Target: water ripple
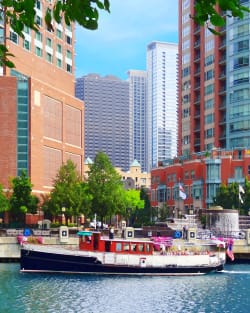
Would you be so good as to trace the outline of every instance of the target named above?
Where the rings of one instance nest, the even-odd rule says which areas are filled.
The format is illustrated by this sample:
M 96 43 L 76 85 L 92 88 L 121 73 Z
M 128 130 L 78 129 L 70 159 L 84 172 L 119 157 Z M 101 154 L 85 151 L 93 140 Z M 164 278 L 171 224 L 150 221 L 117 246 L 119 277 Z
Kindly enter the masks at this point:
M 194 277 L 130 277 L 96 276 L 21 274 L 17 264 L 0 264 L 0 312 L 7 313 L 80 313 L 117 313 L 121 312 L 132 313 L 152 312 L 157 313 L 250 313 L 249 287 L 250 283 L 250 265 L 228 267 L 225 273 Z

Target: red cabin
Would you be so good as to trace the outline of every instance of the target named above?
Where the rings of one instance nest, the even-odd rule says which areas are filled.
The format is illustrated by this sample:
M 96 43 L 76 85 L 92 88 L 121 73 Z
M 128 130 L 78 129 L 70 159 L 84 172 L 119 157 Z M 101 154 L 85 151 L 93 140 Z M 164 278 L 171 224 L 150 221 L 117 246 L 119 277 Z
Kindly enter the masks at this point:
M 79 249 L 85 251 L 111 252 L 115 253 L 124 254 L 138 254 L 153 255 L 153 242 L 149 241 L 132 240 L 118 239 L 120 238 L 113 239 L 105 238 L 101 237 L 101 232 L 80 231 L 82 232 L 78 232 L 79 238 Z

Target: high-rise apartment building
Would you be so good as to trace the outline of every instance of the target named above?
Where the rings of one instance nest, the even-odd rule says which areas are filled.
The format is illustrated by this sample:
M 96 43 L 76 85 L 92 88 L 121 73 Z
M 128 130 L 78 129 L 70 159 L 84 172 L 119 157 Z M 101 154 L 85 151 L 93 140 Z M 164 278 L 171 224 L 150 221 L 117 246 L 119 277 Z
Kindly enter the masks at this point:
M 147 108 L 146 112 L 148 121 L 147 136 L 147 153 L 149 161 L 148 167 L 151 168 L 157 166 L 162 161 L 172 158 L 177 155 L 177 140 L 178 136 L 177 117 L 177 94 L 178 50 L 178 45 L 174 43 L 158 42 L 152 42 L 147 47 L 147 71 L 148 75 L 147 86 Z
M 79 171 L 83 174 L 84 168 L 83 131 L 84 127 L 83 102 L 74 97 L 74 25 L 68 26 L 53 22 L 54 31 L 46 27 L 44 17 L 47 9 L 52 9 L 53 1 L 45 1 L 36 0 L 36 22 L 40 29 L 36 32 L 26 27 L 24 29 L 24 38 L 20 38 L 4 21 L 4 15 L 0 21 L 0 41 L 6 44 L 10 52 L 16 56 L 12 59 L 15 64 L 15 69 L 5 68 L 0 69 L 0 144 L 1 148 L 0 155 L 0 183 L 7 187 L 9 178 L 17 176 L 23 169 L 27 171 L 33 185 L 33 190 L 39 193 L 49 191 L 58 170 L 63 163 L 70 159 L 76 164 Z
M 113 76 L 108 76 L 102 77 L 97 74 L 90 74 L 76 79 L 75 95 L 85 102 L 85 109 L 85 156 L 94 159 L 97 153 L 101 151 L 107 154 L 113 166 L 122 168 L 124 170 L 128 170 L 133 159 L 132 157 L 131 130 L 132 113 L 129 101 L 129 83 Z
M 148 164 L 149 164 L 148 157 L 146 152 L 147 136 L 146 138 L 147 132 L 146 105 L 147 103 L 147 72 L 140 70 L 131 70 L 128 72 L 129 86 L 129 96 L 130 106 L 132 109 L 132 146 L 133 152 L 132 150 L 133 159 L 137 160 L 140 163 L 142 171 L 149 171 Z
M 242 20 L 224 15 L 226 26 L 220 29 L 220 35 L 216 36 L 210 32 L 208 28 L 198 26 L 190 16 L 194 14 L 194 0 L 179 0 L 179 66 L 180 70 L 179 79 L 180 84 L 179 93 L 179 127 L 180 155 L 187 155 L 194 152 L 209 151 L 213 148 L 224 148 L 228 149 L 243 148 L 250 148 L 250 113 L 249 56 L 250 30 L 248 13 Z M 244 5 L 249 6 L 249 1 L 241 1 Z

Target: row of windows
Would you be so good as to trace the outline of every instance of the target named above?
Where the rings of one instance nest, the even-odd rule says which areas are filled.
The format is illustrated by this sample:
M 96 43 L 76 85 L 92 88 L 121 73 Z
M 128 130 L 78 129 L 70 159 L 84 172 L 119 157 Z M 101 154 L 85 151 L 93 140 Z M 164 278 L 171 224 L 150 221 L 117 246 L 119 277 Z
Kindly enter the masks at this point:
M 152 190 L 151 199 L 153 201 L 164 202 L 168 200 L 179 200 L 180 198 L 179 191 L 179 187 L 172 187 L 174 188 L 169 188 L 156 190 Z M 183 186 L 185 193 L 187 196 L 187 198 L 194 198 L 197 200 L 201 200 L 202 198 L 202 187 L 198 186 Z
M 54 58 L 51 52 L 46 51 L 45 54 L 45 58 L 47 62 L 52 63 L 54 62 Z M 39 57 L 43 57 L 43 50 L 40 46 L 35 46 L 35 55 Z M 10 40 L 15 43 L 18 44 L 18 40 L 19 38 L 16 33 L 12 32 L 10 32 Z M 26 50 L 31 51 L 31 42 L 25 39 L 23 41 L 23 48 Z M 56 60 L 56 65 L 58 68 L 62 68 L 63 66 L 62 58 L 57 57 Z M 66 71 L 71 73 L 72 71 L 72 65 L 66 62 Z M 69 49 L 66 52 L 66 57 L 70 60 L 72 60 L 72 53 Z M 62 49 L 61 44 L 57 44 L 57 51 L 60 55 L 62 51 Z M 51 47 L 51 39 L 49 38 L 48 37 L 46 41 L 47 47 Z M 38 39 L 40 33 L 36 33 L 38 37 L 37 37 Z
M 247 55 L 239 57 L 238 57 L 233 60 L 233 68 L 236 69 L 247 66 L 249 66 L 249 56 Z

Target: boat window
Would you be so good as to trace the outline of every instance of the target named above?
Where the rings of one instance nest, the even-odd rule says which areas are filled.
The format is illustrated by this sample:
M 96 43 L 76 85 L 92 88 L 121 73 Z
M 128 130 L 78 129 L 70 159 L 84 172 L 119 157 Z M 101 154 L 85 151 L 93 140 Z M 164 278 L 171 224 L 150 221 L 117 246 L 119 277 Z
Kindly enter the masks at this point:
M 129 245 L 130 244 L 126 243 L 124 245 L 124 251 L 129 251 Z
M 131 244 L 131 251 L 136 251 L 136 244 Z
M 140 252 L 143 252 L 144 250 L 144 245 L 142 244 L 138 244 L 138 248 Z
M 122 249 L 122 244 L 120 243 L 116 243 L 116 251 L 121 251 Z
M 148 244 L 146 244 L 146 251 L 149 252 L 150 252 L 150 245 Z

